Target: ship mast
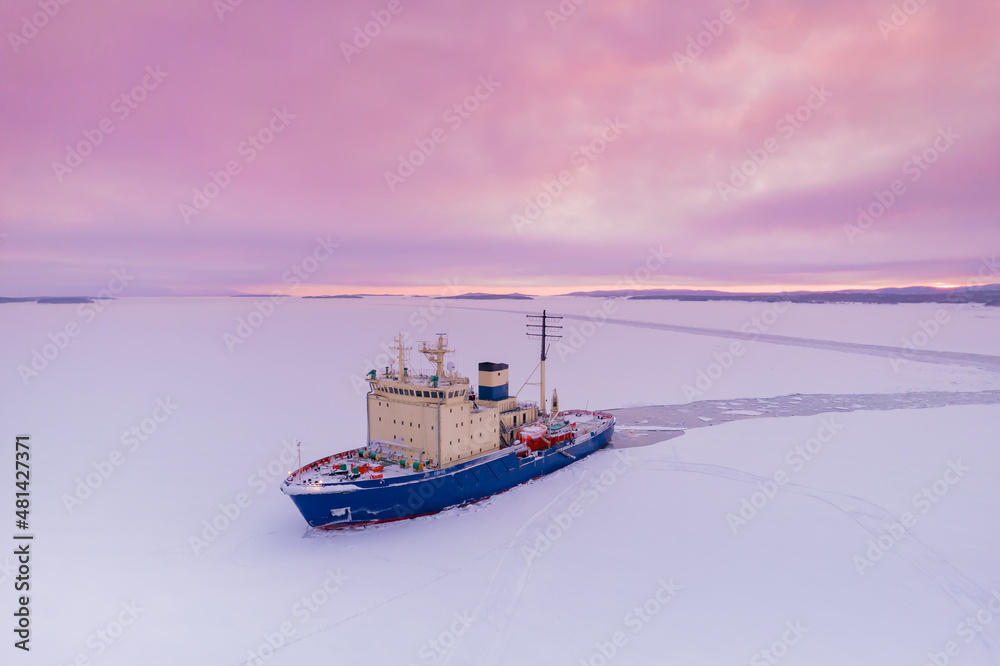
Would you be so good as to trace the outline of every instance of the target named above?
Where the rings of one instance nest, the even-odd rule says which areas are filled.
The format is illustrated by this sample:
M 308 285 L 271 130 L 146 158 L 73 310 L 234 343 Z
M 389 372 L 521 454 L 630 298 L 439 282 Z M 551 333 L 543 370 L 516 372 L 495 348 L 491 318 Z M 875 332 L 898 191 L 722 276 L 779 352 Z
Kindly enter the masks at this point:
M 405 382 L 406 380 L 405 352 L 410 350 L 410 347 L 404 347 L 402 333 L 400 333 L 394 340 L 396 346 L 390 348 L 391 351 L 398 351 L 397 370 L 399 382 Z
M 528 322 L 526 335 L 530 338 L 540 340 L 541 349 L 540 350 L 539 379 L 540 392 L 539 410 L 540 415 L 546 414 L 545 371 L 545 365 L 548 339 L 560 339 L 562 326 L 557 324 L 562 321 L 562 317 L 548 316 L 544 309 L 542 315 L 527 315 Z M 557 325 L 550 324 L 549 321 L 556 321 Z
M 447 333 L 438 333 L 438 339 L 436 347 L 429 347 L 426 342 L 421 342 L 421 347 L 419 351 L 424 354 L 429 361 L 435 364 L 435 375 L 438 381 L 445 380 L 445 371 L 444 362 L 447 354 L 454 354 L 453 350 L 447 348 Z

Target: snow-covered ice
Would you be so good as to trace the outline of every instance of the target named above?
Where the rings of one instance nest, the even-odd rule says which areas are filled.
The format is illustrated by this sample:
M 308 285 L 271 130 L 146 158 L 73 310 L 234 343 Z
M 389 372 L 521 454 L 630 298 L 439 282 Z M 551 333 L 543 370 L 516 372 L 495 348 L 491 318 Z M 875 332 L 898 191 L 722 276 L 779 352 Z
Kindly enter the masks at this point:
M 617 324 L 614 319 L 738 331 L 769 304 L 641 302 L 562 298 L 487 303 L 420 299 L 287 300 L 239 343 L 227 338 L 254 309 L 254 299 L 130 299 L 115 301 L 89 321 L 72 305 L 0 305 L 2 437 L 10 457 L 15 434 L 32 436 L 32 651 L 17 658 L 24 664 L 272 664 L 741 664 L 768 663 L 764 650 L 784 664 L 922 664 L 951 647 L 950 664 L 1000 664 L 1000 450 L 998 446 L 1000 370 L 982 358 L 893 359 L 838 344 L 898 346 L 935 315 L 936 306 L 787 305 L 764 333 L 828 342 L 826 349 Z M 470 507 L 378 527 L 325 533 L 310 531 L 278 484 L 301 439 L 305 462 L 361 444 L 365 434 L 363 393 L 355 386 L 398 330 L 418 341 L 447 330 L 461 370 L 473 376 L 477 361 L 507 361 L 515 391 L 536 365 L 537 349 L 523 334 L 524 311 L 566 314 L 563 346 L 551 351 L 547 375 L 563 407 L 620 408 L 619 448 L 604 450 L 555 474 Z M 995 308 L 943 306 L 951 315 L 920 350 L 1000 359 L 1000 319 Z M 81 328 L 35 377 L 18 371 L 73 321 Z M 11 622 L 13 557 L 0 555 L 0 607 Z

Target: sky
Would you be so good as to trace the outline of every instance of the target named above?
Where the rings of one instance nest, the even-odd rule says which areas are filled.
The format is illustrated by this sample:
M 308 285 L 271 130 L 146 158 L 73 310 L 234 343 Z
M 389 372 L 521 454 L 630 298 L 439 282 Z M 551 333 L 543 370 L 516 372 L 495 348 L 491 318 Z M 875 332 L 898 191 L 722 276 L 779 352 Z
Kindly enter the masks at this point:
M 518 292 L 548 294 L 619 285 L 756 290 L 971 284 L 1000 250 L 1000 4 L 986 0 L 716 1 L 693 3 L 616 0 L 513 0 L 503 3 L 384 0 L 345 3 L 202 0 L 150 4 L 118 1 L 7 0 L 0 8 L 0 77 L 0 296 L 94 295 L 125 274 L 123 295 L 214 295 L 281 291 L 289 294 Z

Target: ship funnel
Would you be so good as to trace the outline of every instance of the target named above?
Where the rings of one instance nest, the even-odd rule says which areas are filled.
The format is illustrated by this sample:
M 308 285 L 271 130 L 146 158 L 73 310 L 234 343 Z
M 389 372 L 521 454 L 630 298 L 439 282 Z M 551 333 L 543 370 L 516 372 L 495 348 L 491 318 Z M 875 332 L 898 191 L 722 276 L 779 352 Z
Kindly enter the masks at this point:
M 480 400 L 497 401 L 509 398 L 508 365 L 504 363 L 482 362 L 478 365 L 479 373 L 479 385 L 478 396 Z

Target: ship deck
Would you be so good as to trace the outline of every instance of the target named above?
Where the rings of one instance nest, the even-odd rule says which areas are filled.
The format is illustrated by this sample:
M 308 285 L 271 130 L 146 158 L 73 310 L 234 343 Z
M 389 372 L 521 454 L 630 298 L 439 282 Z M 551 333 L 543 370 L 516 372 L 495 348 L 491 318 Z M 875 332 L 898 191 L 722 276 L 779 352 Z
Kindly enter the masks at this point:
M 436 470 L 440 468 L 423 466 L 418 470 L 412 467 L 413 459 L 409 459 L 404 467 L 398 459 L 385 456 L 380 460 L 360 455 L 359 450 L 351 450 L 313 462 L 290 474 L 286 480 L 286 484 L 304 489 L 331 491 L 335 487 L 341 486 L 344 491 L 355 489 L 354 482 L 381 479 L 397 479 Z M 564 423 L 571 429 L 576 439 L 602 427 L 613 417 L 609 414 L 582 410 L 559 411 L 555 421 Z M 508 447 L 466 460 L 459 464 L 480 460 L 490 456 L 505 455 L 513 448 L 525 449 L 524 445 L 516 443 Z M 378 442 L 373 441 L 365 451 L 370 454 L 380 453 L 383 449 Z M 537 421 L 526 426 L 536 426 L 541 423 Z

